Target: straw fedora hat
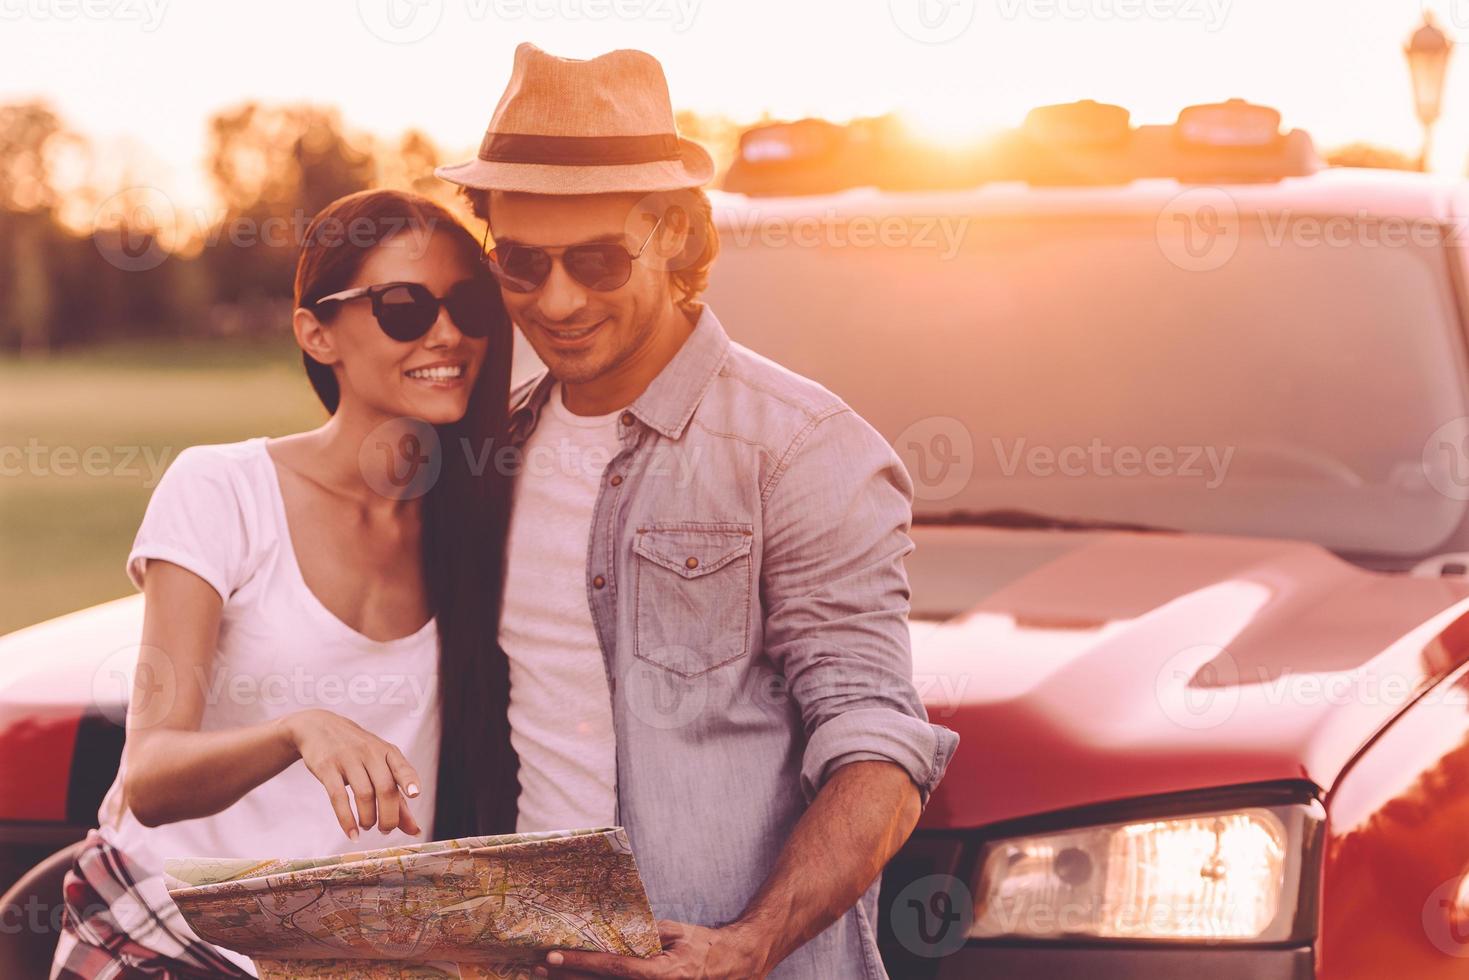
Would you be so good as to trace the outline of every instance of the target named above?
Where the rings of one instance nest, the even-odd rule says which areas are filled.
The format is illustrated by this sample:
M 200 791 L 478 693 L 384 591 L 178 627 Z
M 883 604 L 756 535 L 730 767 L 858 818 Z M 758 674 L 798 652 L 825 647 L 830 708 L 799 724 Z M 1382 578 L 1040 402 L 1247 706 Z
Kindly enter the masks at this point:
M 677 135 L 665 76 L 659 62 L 646 52 L 622 48 L 588 60 L 559 58 L 528 42 L 517 46 L 510 81 L 494 112 L 475 160 L 435 168 L 437 177 L 473 188 L 555 195 L 662 191 L 701 186 L 713 178 L 714 166 L 710 155 L 698 144 Z

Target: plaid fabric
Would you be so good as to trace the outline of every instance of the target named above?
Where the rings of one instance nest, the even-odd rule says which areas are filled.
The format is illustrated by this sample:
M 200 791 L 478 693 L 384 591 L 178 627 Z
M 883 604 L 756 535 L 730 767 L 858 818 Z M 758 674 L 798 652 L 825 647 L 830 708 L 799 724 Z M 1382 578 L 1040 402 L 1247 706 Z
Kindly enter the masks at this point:
M 193 938 L 176 906 L 168 899 L 160 875 L 149 875 L 93 830 L 63 881 L 65 913 L 50 980 L 214 980 L 252 977 L 208 943 Z

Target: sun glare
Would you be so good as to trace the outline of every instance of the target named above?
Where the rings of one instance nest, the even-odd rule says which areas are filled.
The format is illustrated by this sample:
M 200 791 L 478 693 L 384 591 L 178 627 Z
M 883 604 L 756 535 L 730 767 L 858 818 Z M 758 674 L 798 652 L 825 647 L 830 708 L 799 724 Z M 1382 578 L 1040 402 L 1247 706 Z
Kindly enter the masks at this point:
M 991 112 L 981 117 L 972 104 L 966 105 L 963 100 L 956 99 L 946 104 L 928 104 L 902 107 L 897 114 L 905 132 L 915 140 L 953 150 L 966 150 L 981 144 L 998 133 L 1017 124 L 1024 118 L 1024 109 L 1019 110 L 1010 117 Z

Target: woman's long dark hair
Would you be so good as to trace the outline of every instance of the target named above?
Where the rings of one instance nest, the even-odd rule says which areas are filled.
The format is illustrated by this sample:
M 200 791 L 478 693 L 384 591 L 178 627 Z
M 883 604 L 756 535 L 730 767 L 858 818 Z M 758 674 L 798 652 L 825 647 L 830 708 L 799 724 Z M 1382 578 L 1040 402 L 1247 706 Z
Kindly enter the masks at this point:
M 437 621 L 439 640 L 438 704 L 441 731 L 433 839 L 515 831 L 518 762 L 510 742 L 508 661 L 497 640 L 511 474 L 494 462 L 506 439 L 512 336 L 508 315 L 499 328 L 492 331 L 485 359 L 462 421 L 437 427 L 443 459 L 439 477 L 423 498 L 423 560 L 428 598 Z M 310 308 L 318 299 L 349 287 L 374 248 L 398 234 L 443 235 L 470 268 L 484 274 L 478 241 L 449 211 L 424 197 L 399 191 L 377 190 L 355 193 L 333 202 L 314 218 L 305 235 L 295 277 L 294 306 Z M 308 378 L 329 413 L 336 412 L 341 392 L 334 370 L 302 352 Z M 317 314 L 326 322 L 332 308 Z

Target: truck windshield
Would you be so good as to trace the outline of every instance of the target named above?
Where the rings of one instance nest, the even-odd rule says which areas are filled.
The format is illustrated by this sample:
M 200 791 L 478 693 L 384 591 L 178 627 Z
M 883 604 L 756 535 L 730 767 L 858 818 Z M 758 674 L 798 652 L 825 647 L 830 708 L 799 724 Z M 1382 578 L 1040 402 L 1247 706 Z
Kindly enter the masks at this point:
M 1406 559 L 1439 551 L 1459 525 L 1469 494 L 1469 443 L 1461 329 L 1448 248 L 1431 241 L 1385 241 L 1348 223 L 1331 236 L 1301 234 L 1293 218 L 1245 223 L 1223 257 L 1161 241 L 1155 218 L 1067 216 L 947 217 L 951 245 L 935 230 L 933 248 L 919 245 L 919 219 L 908 219 L 909 240 L 893 248 L 828 233 L 764 244 L 759 235 L 724 241 L 706 298 L 733 338 L 836 391 L 893 442 L 914 477 L 918 518 L 1014 510 L 1084 521 L 1136 524 L 1192 531 L 1308 539 L 1344 554 Z

